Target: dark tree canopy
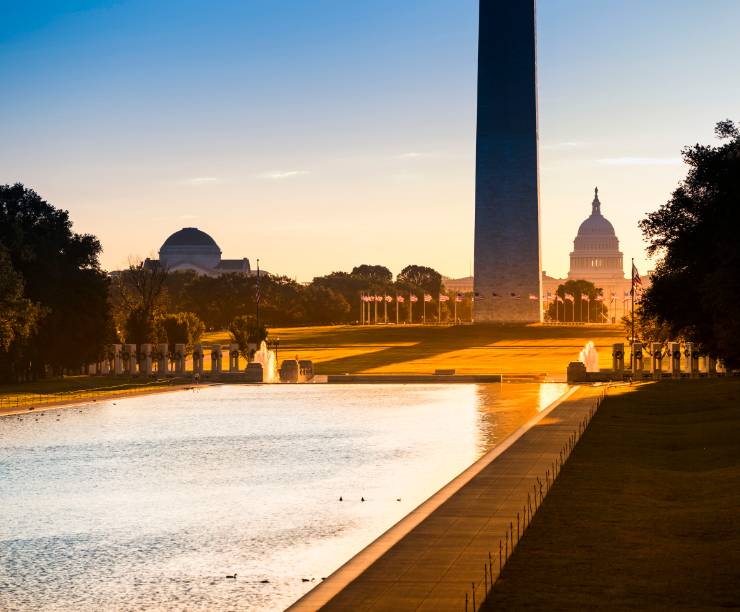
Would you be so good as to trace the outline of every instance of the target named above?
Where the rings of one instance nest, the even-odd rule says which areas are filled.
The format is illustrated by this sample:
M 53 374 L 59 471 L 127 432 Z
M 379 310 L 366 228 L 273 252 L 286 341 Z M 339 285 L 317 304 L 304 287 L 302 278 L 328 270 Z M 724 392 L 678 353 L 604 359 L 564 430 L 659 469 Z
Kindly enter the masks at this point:
M 397 282 L 399 285 L 406 286 L 410 289 L 418 289 L 426 292 L 432 295 L 436 299 L 441 289 L 442 283 L 442 278 L 441 274 L 432 268 L 426 266 L 412 265 L 408 265 L 397 275 Z
M 365 264 L 354 267 L 350 275 L 377 283 L 390 283 L 392 280 L 392 273 L 387 267 L 380 265 L 370 265 Z
M 562 303 L 554 301 L 548 306 L 548 315 L 551 320 L 556 321 L 595 322 L 604 322 L 609 308 L 597 298 L 604 296 L 601 288 L 597 288 L 594 283 L 584 280 L 571 280 L 559 285 L 556 291 L 556 295 L 564 299 Z M 574 300 L 565 300 L 566 293 L 572 295 Z M 581 296 L 587 296 L 588 301 L 584 300 Z
M 41 198 L 37 193 L 21 184 L 0 186 L 0 242 L 7 251 L 12 267 L 23 279 L 25 296 L 43 309 L 43 315 L 21 358 L 27 365 L 27 377 L 43 375 L 46 365 L 57 371 L 63 368 L 73 368 L 97 359 L 102 352 L 104 344 L 114 336 L 108 300 L 108 277 L 99 267 L 98 258 L 102 246 L 93 235 L 74 233 L 67 211 L 58 209 Z
M 689 168 L 686 178 L 679 185 L 667 203 L 641 221 L 640 226 L 649 244 L 648 253 L 659 257 L 651 286 L 643 297 L 642 309 L 644 316 L 656 319 L 658 326 L 667 325 L 673 337 L 697 342 L 702 350 L 724 359 L 729 367 L 740 366 L 740 319 L 737 315 L 740 298 L 740 241 L 736 235 L 740 224 L 740 130 L 734 122 L 727 120 L 718 123 L 715 132 L 725 143 L 718 146 L 696 145 L 683 149 L 683 157 Z

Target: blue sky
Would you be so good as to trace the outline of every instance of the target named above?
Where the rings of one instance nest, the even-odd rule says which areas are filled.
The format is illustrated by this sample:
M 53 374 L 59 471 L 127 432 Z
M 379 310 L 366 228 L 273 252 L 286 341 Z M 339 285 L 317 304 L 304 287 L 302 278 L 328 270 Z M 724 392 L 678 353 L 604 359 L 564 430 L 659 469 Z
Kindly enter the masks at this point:
M 405 263 L 426 263 L 453 277 L 468 274 L 472 257 L 477 2 L 472 0 L 280 0 L 146 2 L 3 2 L 0 26 L 0 77 L 6 86 L 0 100 L 0 182 L 23 181 L 54 203 L 69 209 L 78 230 L 96 233 L 104 243 L 103 265 L 118 268 L 131 255 L 146 256 L 156 251 L 167 235 L 184 226 L 197 226 L 212 234 L 228 257 L 259 257 L 264 268 L 302 279 L 363 263 L 384 263 L 397 272 Z M 605 214 L 616 227 L 625 255 L 646 266 L 637 220 L 664 201 L 685 172 L 678 159 L 682 145 L 711 141 L 714 122 L 727 117 L 740 118 L 740 84 L 736 78 L 740 3 L 735 0 L 539 0 L 538 7 L 543 266 L 551 274 L 565 274 L 577 225 L 588 214 L 594 186 L 598 184 Z

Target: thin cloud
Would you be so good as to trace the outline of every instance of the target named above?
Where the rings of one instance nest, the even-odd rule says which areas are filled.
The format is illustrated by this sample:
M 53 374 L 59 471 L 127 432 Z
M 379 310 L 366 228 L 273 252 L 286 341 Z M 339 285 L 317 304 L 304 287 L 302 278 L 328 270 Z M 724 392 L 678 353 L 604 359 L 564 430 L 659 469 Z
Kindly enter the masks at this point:
M 664 158 L 642 157 L 619 157 L 615 158 L 603 158 L 598 160 L 598 163 L 603 165 L 622 166 L 677 166 L 683 163 L 682 159 L 678 158 Z
M 400 155 L 396 155 L 396 159 L 431 159 L 435 157 L 439 157 L 439 153 L 423 153 L 416 151 L 410 151 L 407 153 L 401 153 Z
M 289 171 L 275 171 L 262 173 L 256 176 L 259 178 L 270 180 L 281 180 L 293 178 L 300 176 L 304 176 L 310 174 L 310 171 L 300 170 L 291 170 Z
M 220 180 L 216 177 L 195 177 L 186 180 L 185 183 L 192 185 L 200 185 L 216 183 Z
M 564 142 L 544 144 L 543 148 L 551 150 L 569 150 L 578 148 L 584 146 L 585 142 L 571 141 Z
M 183 214 L 185 215 L 181 215 L 179 218 L 183 220 L 190 220 L 197 219 L 198 217 L 198 215 L 190 214 Z

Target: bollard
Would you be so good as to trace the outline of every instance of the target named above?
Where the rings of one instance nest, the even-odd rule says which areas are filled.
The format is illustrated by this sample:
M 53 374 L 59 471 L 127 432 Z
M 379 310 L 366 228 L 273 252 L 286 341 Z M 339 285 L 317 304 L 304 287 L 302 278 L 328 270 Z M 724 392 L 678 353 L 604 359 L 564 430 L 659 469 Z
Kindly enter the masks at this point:
M 681 374 L 681 357 L 680 344 L 676 342 L 669 343 L 668 352 L 670 360 L 670 364 L 671 374 L 673 378 L 680 378 Z
M 613 359 L 612 364 L 612 368 L 615 373 L 621 375 L 624 371 L 624 343 L 613 343 L 612 354 Z
M 642 378 L 643 366 L 643 350 L 642 343 L 638 342 L 632 343 L 632 369 L 633 377 L 640 379 Z
M 654 342 L 651 345 L 651 367 L 650 371 L 653 379 L 658 380 L 662 379 L 662 355 L 663 347 L 662 343 Z

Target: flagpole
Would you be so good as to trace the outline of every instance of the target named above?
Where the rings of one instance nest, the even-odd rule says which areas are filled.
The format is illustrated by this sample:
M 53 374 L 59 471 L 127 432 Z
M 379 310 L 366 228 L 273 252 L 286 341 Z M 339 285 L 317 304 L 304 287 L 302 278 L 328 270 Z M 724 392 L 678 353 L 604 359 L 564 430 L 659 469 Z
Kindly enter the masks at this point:
M 413 306 L 413 302 L 411 298 L 411 292 L 409 292 L 409 323 L 412 324 L 413 322 L 413 312 L 412 310 Z
M 383 299 L 384 297 L 384 324 L 386 324 L 388 323 L 387 314 L 387 302 L 385 294 L 384 293 Z
M 441 324 L 441 302 L 439 298 L 441 297 L 441 294 L 438 294 L 438 319 L 437 323 L 438 325 Z
M 423 294 L 423 314 L 422 323 L 424 326 L 425 322 L 425 318 L 426 304 L 425 294 Z
M 260 276 L 259 259 L 257 259 L 257 266 L 256 289 L 256 315 L 257 333 L 259 336 L 260 322 L 260 313 L 259 309 L 260 303 Z
M 398 297 L 398 293 L 396 296 L 396 325 L 400 324 L 399 323 L 399 312 Z
M 455 295 L 454 310 L 454 318 L 453 325 L 456 325 L 457 323 L 457 294 Z
M 631 279 L 631 333 L 632 345 L 634 345 L 635 339 L 635 335 L 634 330 L 635 326 L 634 313 L 634 295 L 635 291 L 634 286 L 634 258 L 632 258 Z

